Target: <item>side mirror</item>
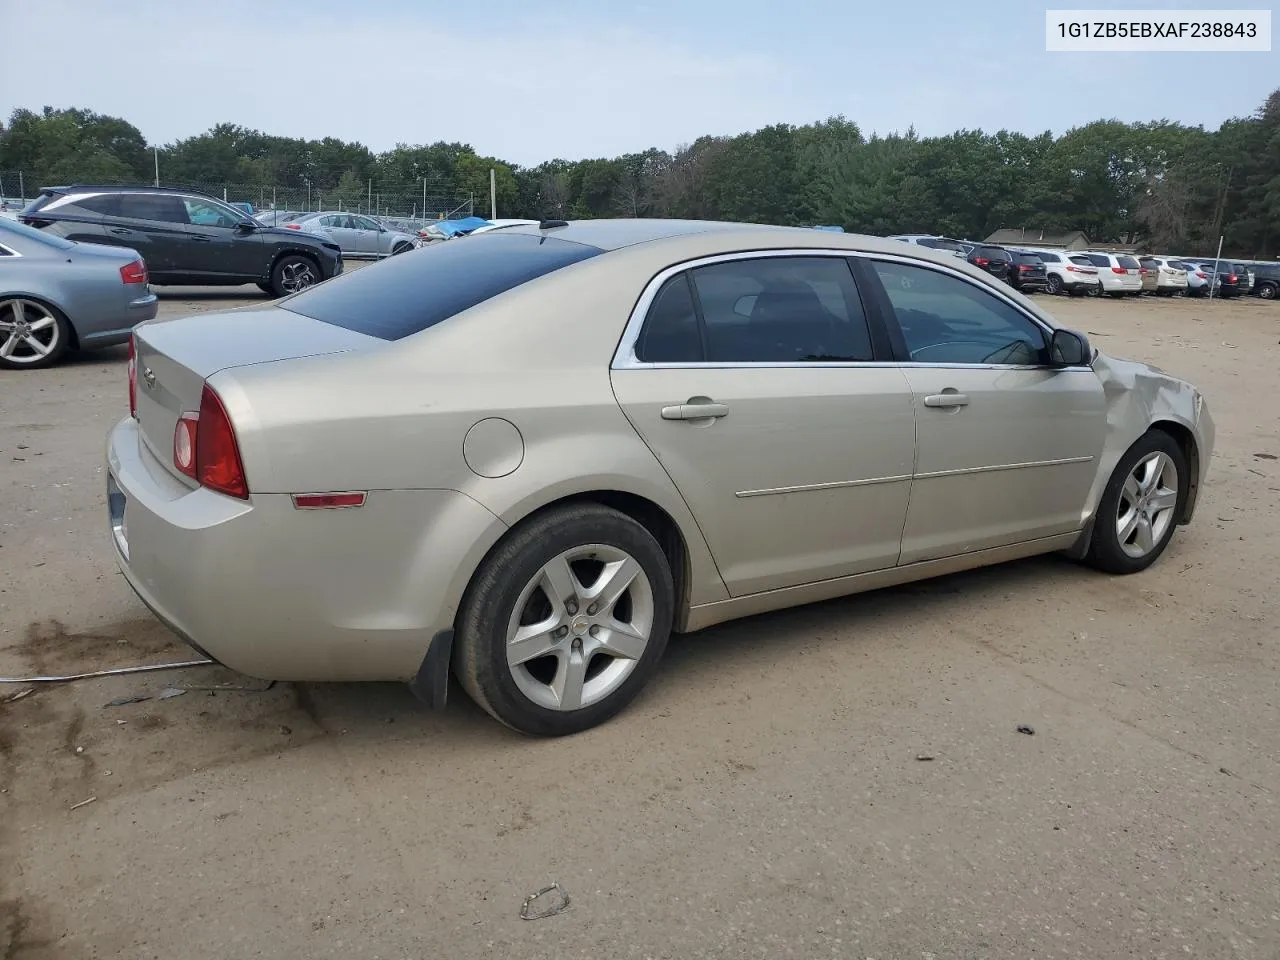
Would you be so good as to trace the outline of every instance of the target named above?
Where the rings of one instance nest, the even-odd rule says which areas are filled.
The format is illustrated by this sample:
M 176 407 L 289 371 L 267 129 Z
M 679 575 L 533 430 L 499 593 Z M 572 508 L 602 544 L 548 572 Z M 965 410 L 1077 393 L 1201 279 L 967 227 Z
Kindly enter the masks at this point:
M 235 228 L 237 232 L 244 233 L 249 233 L 256 229 L 257 225 L 254 221 L 246 219 L 238 222 Z
M 1089 365 L 1093 359 L 1092 349 L 1085 335 L 1069 329 L 1059 328 L 1053 332 L 1050 342 L 1050 364 L 1055 367 L 1072 367 Z

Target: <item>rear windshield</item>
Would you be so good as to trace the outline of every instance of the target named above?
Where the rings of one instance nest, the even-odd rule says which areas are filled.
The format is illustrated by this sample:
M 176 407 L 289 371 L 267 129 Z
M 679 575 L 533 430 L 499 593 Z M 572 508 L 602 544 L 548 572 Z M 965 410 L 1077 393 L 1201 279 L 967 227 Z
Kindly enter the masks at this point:
M 918 245 L 924 246 L 935 249 L 951 251 L 963 251 L 963 247 L 956 241 L 944 238 L 926 238 L 918 241 Z
M 1132 257 L 1128 256 L 1117 256 L 1117 261 L 1118 265 L 1126 269 L 1140 269 L 1140 265 L 1138 261 Z
M 1019 253 L 1014 256 L 1017 263 L 1022 264 L 1041 265 L 1043 261 L 1038 255 L 1027 253 Z
M 1037 252 L 1035 255 L 1040 258 L 1043 262 L 1050 263 L 1056 263 L 1061 262 L 1061 258 L 1058 254 L 1050 252 Z
M 1083 255 L 1075 255 L 1069 257 L 1070 262 L 1079 266 L 1095 266 L 1087 256 Z
M 278 305 L 287 310 L 360 333 L 388 340 L 397 340 L 419 332 L 519 285 L 604 252 L 599 248 L 549 237 L 500 233 L 443 242 L 421 250 L 403 254 L 287 298 Z
M 1011 260 L 1010 254 L 1002 248 L 982 246 L 977 248 L 974 252 L 974 255 L 992 260 Z
M 56 250 L 65 251 L 75 247 L 75 243 L 16 221 L 6 218 L 0 218 L 0 243 L 5 239 L 6 235 L 19 236 Z

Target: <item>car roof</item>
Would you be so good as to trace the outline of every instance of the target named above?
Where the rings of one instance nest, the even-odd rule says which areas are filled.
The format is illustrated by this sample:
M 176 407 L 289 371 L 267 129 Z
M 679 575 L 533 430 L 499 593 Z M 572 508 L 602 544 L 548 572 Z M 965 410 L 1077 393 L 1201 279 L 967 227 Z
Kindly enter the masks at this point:
M 900 256 L 905 253 L 902 242 L 887 238 L 859 234 L 818 231 L 808 228 L 738 222 L 670 219 L 619 219 L 571 220 L 566 225 L 542 228 L 537 224 L 504 228 L 503 234 L 541 235 L 597 247 L 607 251 L 647 243 L 656 243 L 703 236 L 709 242 L 706 247 L 727 250 L 735 248 L 751 249 L 757 245 L 768 249 L 789 245 L 798 248 L 835 249 L 883 253 Z M 922 248 L 911 255 L 947 263 L 954 259 L 949 252 L 944 256 L 929 248 Z
M 81 192 L 136 192 L 165 193 L 217 198 L 200 190 L 177 187 L 155 186 L 144 184 L 82 184 L 79 183 L 61 186 L 42 187 L 40 192 L 46 192 L 67 194 Z

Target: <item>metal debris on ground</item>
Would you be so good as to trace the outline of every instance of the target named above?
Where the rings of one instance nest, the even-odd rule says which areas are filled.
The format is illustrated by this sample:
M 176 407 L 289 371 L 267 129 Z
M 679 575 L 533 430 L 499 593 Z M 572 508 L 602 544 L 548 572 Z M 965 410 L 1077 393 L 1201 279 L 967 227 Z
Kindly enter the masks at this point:
M 919 754 L 915 757 L 917 761 L 927 762 L 928 761 L 932 761 L 936 758 L 932 755 L 928 754 Z
M 34 692 L 34 688 L 28 688 L 10 696 L 0 700 L 0 703 L 12 703 L 22 699 Z
M 570 899 L 568 893 L 556 882 L 527 897 L 522 904 L 520 915 L 523 920 L 534 920 L 543 919 L 564 912 L 570 904 Z M 547 904 L 535 909 L 535 902 L 547 897 Z
M 0 677 L 0 684 L 37 683 L 60 683 L 100 677 L 180 669 L 216 664 L 212 659 L 203 659 L 109 669 L 68 675 L 26 677 Z
M 147 701 L 151 699 L 150 694 L 136 694 L 134 695 L 119 697 L 107 702 L 105 707 L 114 707 Z
M 187 691 L 182 688 L 170 687 L 162 691 L 157 698 L 159 700 L 168 700 L 185 694 Z
M 70 810 L 75 810 L 95 802 L 98 798 L 94 796 L 75 804 L 70 807 Z
M 1256 452 L 1252 455 L 1256 458 L 1267 460 L 1274 460 L 1278 459 L 1277 455 L 1263 452 Z
M 1028 735 L 1034 735 L 1034 728 L 1029 725 L 1021 724 L 1016 727 L 1017 733 Z

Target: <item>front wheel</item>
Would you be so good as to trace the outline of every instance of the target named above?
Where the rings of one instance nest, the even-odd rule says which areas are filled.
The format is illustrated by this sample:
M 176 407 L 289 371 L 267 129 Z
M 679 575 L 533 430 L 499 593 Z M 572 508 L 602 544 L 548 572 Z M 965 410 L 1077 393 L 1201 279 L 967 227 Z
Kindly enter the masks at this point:
M 411 244 L 403 243 L 394 247 L 391 254 L 393 256 L 409 252 L 414 249 Z
M 623 513 L 589 502 L 552 508 L 516 528 L 495 548 L 476 573 L 458 615 L 454 668 L 467 693 L 497 720 L 522 733 L 549 737 L 573 734 L 605 722 L 624 708 L 648 681 L 664 651 L 673 621 L 674 591 L 671 569 L 659 543 L 643 526 Z
M 17 369 L 33 369 L 51 366 L 57 362 L 69 348 L 72 337 L 71 325 L 61 312 L 36 300 L 20 297 L 0 299 L 0 368 Z
M 1187 495 L 1189 480 L 1187 461 L 1177 443 L 1165 432 L 1152 429 L 1142 436 L 1119 461 L 1101 497 L 1097 511 L 1087 561 L 1099 570 L 1114 574 L 1130 574 L 1146 569 L 1163 553 L 1172 537 Z
M 317 264 L 308 257 L 297 254 L 291 254 L 283 257 L 278 261 L 272 273 L 271 288 L 277 298 L 299 292 L 320 282 L 322 278 Z
M 1047 292 L 1052 295 L 1057 295 L 1061 293 L 1063 289 L 1063 282 L 1062 278 L 1055 274 L 1050 274 L 1047 280 Z

